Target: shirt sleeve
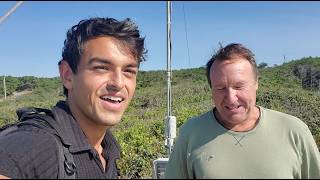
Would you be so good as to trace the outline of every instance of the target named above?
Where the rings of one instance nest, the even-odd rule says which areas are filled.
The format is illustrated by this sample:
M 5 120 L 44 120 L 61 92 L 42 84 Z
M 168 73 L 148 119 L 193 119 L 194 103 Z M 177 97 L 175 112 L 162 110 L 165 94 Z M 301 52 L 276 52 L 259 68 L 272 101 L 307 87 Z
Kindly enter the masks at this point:
M 181 133 L 180 133 L 175 144 L 172 152 L 169 158 L 168 165 L 167 163 L 165 174 L 165 178 L 168 179 L 183 179 L 194 178 L 189 175 L 192 172 L 188 172 L 188 167 L 187 160 L 188 156 L 187 151 L 187 141 L 183 134 Z
M 302 160 L 302 164 L 301 171 L 302 179 L 320 179 L 320 154 L 318 148 L 312 135 L 309 129 L 306 129 L 306 133 L 304 138 L 303 136 L 303 140 L 301 149 L 302 153 L 301 152 Z
M 12 179 L 23 178 L 21 171 L 21 166 L 20 168 L 18 162 L 17 164 L 17 159 L 7 152 L 1 149 L 0 152 L 0 174 L 8 177 Z
M 46 178 L 57 178 L 58 166 L 58 151 L 56 145 L 55 139 L 43 131 L 37 130 L 30 130 L 20 131 L 1 138 L 0 143 L 0 174 L 14 179 L 23 179 Z

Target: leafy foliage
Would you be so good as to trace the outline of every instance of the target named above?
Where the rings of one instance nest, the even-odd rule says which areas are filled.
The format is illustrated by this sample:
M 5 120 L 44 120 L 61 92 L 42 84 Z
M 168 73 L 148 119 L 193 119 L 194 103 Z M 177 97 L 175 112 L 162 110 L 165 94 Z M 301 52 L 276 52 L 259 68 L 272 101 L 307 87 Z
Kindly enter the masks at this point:
M 118 163 L 121 170 L 122 178 L 150 178 L 152 175 L 152 161 L 161 157 L 166 157 L 166 150 L 164 146 L 164 120 L 167 113 L 167 97 L 166 93 L 167 89 L 167 73 L 164 71 L 141 71 L 138 75 L 137 87 L 135 95 L 129 107 L 126 111 L 120 124 L 112 128 L 112 130 L 119 142 L 122 149 L 122 157 Z M 308 125 L 314 137 L 319 148 L 320 148 L 320 93 L 319 89 L 312 88 L 304 89 L 302 85 L 302 79 L 294 74 L 294 69 L 298 66 L 305 65 L 309 65 L 320 70 L 320 59 L 308 57 L 300 60 L 295 60 L 279 66 L 271 67 L 264 66 L 260 68 L 259 87 L 256 104 L 272 109 L 284 112 L 298 117 Z M 53 107 L 58 100 L 64 99 L 62 86 L 58 77 L 54 78 L 16 77 L 6 77 L 8 99 L 3 101 L 3 87 L 0 88 L 0 125 L 12 122 L 16 120 L 15 110 L 20 107 L 27 106 L 33 106 L 47 108 Z M 206 78 L 204 66 L 199 68 L 176 70 L 172 72 L 172 114 L 177 117 L 177 127 L 180 127 L 187 119 L 200 114 L 212 108 L 211 91 Z M 15 94 L 13 93 L 25 84 L 32 88 L 32 93 L 13 98 L 9 96 Z
M 264 62 L 263 62 L 258 65 L 258 69 L 260 69 L 264 68 L 268 66 L 268 64 Z

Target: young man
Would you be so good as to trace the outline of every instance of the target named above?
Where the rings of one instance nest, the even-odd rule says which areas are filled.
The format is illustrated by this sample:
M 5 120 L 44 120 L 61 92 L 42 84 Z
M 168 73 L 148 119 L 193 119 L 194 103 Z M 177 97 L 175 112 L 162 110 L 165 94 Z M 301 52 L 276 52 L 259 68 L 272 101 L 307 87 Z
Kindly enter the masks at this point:
M 140 62 L 145 59 L 144 38 L 141 38 L 136 25 L 129 18 L 121 21 L 110 18 L 93 18 L 86 20 L 82 20 L 68 31 L 62 54 L 62 59 L 59 63 L 60 76 L 63 83 L 66 101 L 59 101 L 52 110 L 53 117 L 66 136 L 62 138 L 62 143 L 67 144 L 75 163 L 69 169 L 73 170 L 76 178 L 118 178 L 116 161 L 119 157 L 119 146 L 109 130 L 109 128 L 117 124 L 133 97 L 136 85 L 136 79 Z M 59 178 L 59 153 L 56 140 L 50 133 L 33 126 L 27 126 L 0 139 L 0 178 Z
M 256 105 L 256 92 L 258 88 L 258 72 L 254 56 L 251 51 L 240 44 L 232 44 L 220 49 L 210 60 L 207 64 L 207 77 L 212 90 L 212 95 L 215 106 L 212 110 L 189 120 L 180 128 L 179 135 L 167 166 L 165 176 L 167 178 L 231 178 L 253 178 L 257 179 L 266 178 L 274 179 L 283 178 L 320 178 L 320 158 L 319 151 L 308 127 L 299 119 L 290 115 L 264 108 Z

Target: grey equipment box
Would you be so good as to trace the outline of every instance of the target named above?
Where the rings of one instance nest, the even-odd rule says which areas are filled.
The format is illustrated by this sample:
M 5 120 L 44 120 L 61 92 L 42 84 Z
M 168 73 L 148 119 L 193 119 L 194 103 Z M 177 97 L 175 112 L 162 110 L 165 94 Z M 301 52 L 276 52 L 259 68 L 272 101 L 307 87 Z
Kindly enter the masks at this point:
M 156 179 L 164 179 L 164 175 L 166 166 L 168 162 L 169 158 L 158 158 L 158 159 L 153 161 L 153 178 Z

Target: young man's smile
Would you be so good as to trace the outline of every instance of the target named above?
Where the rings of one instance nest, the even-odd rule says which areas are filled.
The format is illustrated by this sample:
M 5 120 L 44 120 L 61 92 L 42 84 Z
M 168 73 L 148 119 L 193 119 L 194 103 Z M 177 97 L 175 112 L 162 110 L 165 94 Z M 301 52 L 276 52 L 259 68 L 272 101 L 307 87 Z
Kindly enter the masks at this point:
M 72 75 L 72 83 L 69 90 L 70 95 L 69 98 L 73 98 L 75 99 L 71 107 L 78 112 L 79 119 L 86 119 L 101 126 L 112 126 L 118 123 L 125 110 L 128 106 L 134 94 L 136 83 L 136 78 L 138 70 L 138 62 L 120 42 L 120 41 L 113 38 L 104 36 L 89 40 L 85 43 L 77 73 Z

